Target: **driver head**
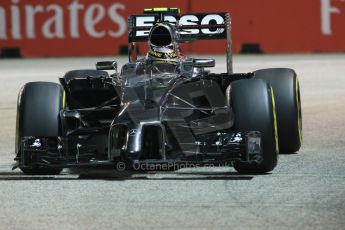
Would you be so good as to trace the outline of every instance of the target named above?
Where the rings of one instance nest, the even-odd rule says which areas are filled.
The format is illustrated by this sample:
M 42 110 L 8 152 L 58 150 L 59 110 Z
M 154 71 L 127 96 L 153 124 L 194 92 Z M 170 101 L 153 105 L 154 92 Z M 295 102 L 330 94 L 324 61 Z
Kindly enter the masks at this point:
M 179 62 L 177 51 L 178 51 L 178 45 L 176 41 L 176 34 L 173 29 L 171 25 L 167 23 L 158 23 L 152 27 L 150 32 L 148 41 L 149 49 L 147 56 L 147 58 L 153 61 L 167 62 Z

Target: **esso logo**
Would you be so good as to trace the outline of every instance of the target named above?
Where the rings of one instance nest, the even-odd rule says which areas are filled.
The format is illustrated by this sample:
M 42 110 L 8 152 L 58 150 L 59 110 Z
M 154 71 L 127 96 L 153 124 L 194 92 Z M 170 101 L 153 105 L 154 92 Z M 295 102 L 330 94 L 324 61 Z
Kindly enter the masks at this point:
M 224 24 L 224 18 L 221 16 L 217 14 L 210 14 L 205 16 L 200 20 L 197 16 L 193 15 L 185 15 L 181 17 L 179 23 L 182 25 L 210 25 L 212 21 L 216 23 L 212 23 L 214 24 Z M 224 32 L 224 29 L 222 28 L 212 31 L 208 28 L 204 28 L 202 29 L 187 29 L 180 32 L 180 34 L 199 34 L 200 32 L 203 34 L 219 34 Z
M 179 21 L 179 25 L 187 26 L 190 25 L 203 25 L 220 24 L 224 24 L 225 20 L 222 16 L 218 14 L 214 14 L 202 15 L 204 17 L 200 17 L 200 15 L 195 15 L 187 14 L 189 15 L 184 15 L 180 17 Z M 224 28 L 219 28 L 215 30 L 211 30 L 210 28 L 203 28 L 201 29 L 195 28 L 191 29 L 185 29 L 179 33 L 182 34 L 209 34 L 220 34 L 224 32 Z M 155 16 L 137 16 L 135 19 L 135 23 L 136 27 L 152 27 L 155 20 Z M 150 31 L 151 30 L 136 30 L 136 36 L 148 36 Z M 164 20 L 168 22 L 175 23 L 177 22 L 177 18 L 173 16 L 164 16 Z

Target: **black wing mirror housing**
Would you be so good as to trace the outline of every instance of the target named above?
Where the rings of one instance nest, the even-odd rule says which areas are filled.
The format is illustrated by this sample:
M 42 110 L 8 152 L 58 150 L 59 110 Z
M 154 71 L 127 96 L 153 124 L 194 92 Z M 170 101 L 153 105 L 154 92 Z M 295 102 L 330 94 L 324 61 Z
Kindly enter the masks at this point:
M 206 68 L 215 67 L 215 59 L 194 59 L 193 66 L 193 67 L 202 68 Z
M 115 70 L 117 73 L 117 62 L 115 61 L 100 61 L 102 62 L 97 62 L 96 65 L 96 69 L 99 70 Z

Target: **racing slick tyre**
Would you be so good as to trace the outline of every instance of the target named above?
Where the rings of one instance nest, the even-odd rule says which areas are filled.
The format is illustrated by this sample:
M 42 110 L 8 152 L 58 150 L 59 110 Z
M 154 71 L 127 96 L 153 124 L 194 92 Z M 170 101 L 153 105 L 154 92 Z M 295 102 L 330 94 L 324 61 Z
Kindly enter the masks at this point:
M 60 126 L 59 115 L 60 111 L 64 106 L 64 95 L 62 87 L 59 84 L 50 82 L 31 82 L 24 85 L 19 94 L 18 99 L 16 133 L 16 153 L 20 153 L 20 141 L 22 137 L 31 136 L 57 137 L 60 133 Z M 51 175 L 60 173 L 63 169 L 54 169 L 41 166 L 35 167 L 19 167 L 26 174 L 36 175 L 47 174 Z
M 263 79 L 272 86 L 274 91 L 276 106 L 278 130 L 279 142 L 279 147 L 280 153 L 292 153 L 296 152 L 300 149 L 302 141 L 302 123 L 301 104 L 299 84 L 297 76 L 294 70 L 286 68 L 274 68 L 272 69 L 264 69 L 255 71 L 254 74 L 255 78 Z
M 274 96 L 270 86 L 264 80 L 258 79 L 248 79 L 244 80 L 239 80 L 231 83 L 228 98 L 230 98 L 230 105 L 235 115 L 234 129 L 239 132 L 252 131 L 259 131 L 261 134 L 261 143 L 262 161 L 249 163 L 240 161 L 234 162 L 234 168 L 240 173 L 246 173 L 254 174 L 265 173 L 273 170 L 277 163 L 278 159 L 278 143 Z

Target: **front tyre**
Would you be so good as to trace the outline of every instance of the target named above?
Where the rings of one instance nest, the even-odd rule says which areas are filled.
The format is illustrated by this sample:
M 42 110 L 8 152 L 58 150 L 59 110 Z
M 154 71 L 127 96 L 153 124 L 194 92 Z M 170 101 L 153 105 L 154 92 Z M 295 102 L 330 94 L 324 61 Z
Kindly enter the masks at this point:
M 229 86 L 230 88 L 227 92 L 229 93 L 230 105 L 235 115 L 234 129 L 239 132 L 254 131 L 259 131 L 261 134 L 261 142 L 262 160 L 259 164 L 255 162 L 251 163 L 241 162 L 239 161 L 234 163 L 234 168 L 240 173 L 246 173 L 256 174 L 269 172 L 274 169 L 277 164 L 279 148 L 278 143 L 277 128 L 275 110 L 275 105 L 273 92 L 270 86 L 265 81 L 258 79 L 250 79 L 246 80 L 239 80 L 234 82 Z
M 16 153 L 20 155 L 20 140 L 24 137 L 30 136 L 39 137 L 56 137 L 60 135 L 60 127 L 59 114 L 64 102 L 63 89 L 59 84 L 48 82 L 31 82 L 24 85 L 19 94 L 18 98 L 17 113 L 16 136 Z M 36 175 L 48 174 L 52 175 L 61 173 L 62 169 L 54 169 L 42 166 L 32 167 L 26 167 L 20 166 L 20 168 L 25 174 Z M 21 166 L 22 162 L 19 162 Z M 23 161 L 23 159 L 19 160 Z

